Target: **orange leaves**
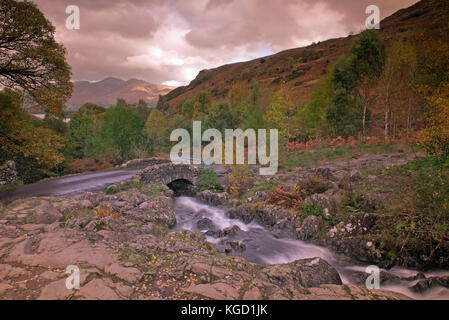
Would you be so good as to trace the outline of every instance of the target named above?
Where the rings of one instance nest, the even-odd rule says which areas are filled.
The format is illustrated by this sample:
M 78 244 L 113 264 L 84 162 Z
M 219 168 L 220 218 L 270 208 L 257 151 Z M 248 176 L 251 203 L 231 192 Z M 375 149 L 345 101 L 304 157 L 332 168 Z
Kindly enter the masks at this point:
M 279 186 L 277 186 L 271 191 L 269 195 L 268 202 L 275 205 L 281 206 L 288 209 L 297 208 L 303 203 L 303 200 L 301 195 L 299 192 L 295 191 L 292 192 L 284 190 Z
M 94 211 L 94 214 L 100 218 L 111 217 L 114 219 L 119 219 L 119 214 L 113 211 L 112 207 L 108 204 L 109 205 L 101 206 Z

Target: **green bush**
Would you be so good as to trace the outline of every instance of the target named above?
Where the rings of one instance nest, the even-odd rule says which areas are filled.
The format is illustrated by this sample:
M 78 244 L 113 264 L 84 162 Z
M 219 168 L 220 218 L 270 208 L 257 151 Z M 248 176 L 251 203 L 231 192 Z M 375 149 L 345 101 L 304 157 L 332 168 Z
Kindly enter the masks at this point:
M 200 191 L 211 190 L 222 190 L 222 188 L 214 171 L 213 170 L 205 169 L 207 170 L 202 170 L 197 186 L 199 187 Z
M 323 210 L 321 206 L 320 205 L 308 202 L 307 202 L 303 204 L 301 210 L 302 208 L 301 220 L 304 220 L 306 217 L 311 216 L 321 216 L 323 212 Z

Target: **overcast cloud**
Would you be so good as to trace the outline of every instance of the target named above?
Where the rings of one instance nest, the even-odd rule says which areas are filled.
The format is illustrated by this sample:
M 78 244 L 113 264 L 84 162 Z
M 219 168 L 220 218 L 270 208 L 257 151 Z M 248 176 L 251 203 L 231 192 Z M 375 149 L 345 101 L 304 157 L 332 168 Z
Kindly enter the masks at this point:
M 383 18 L 402 8 L 412 5 L 416 0 L 232 0 L 48 0 L 33 0 L 56 27 L 56 37 L 68 49 L 68 60 L 73 70 L 73 80 L 100 80 L 109 76 L 119 77 L 123 79 L 138 78 L 154 83 L 187 84 L 202 70 L 238 61 L 244 61 L 272 54 L 282 50 L 307 45 L 313 42 L 347 35 L 351 32 L 361 31 L 366 19 L 365 8 L 371 4 L 379 5 Z M 66 30 L 65 23 L 68 16 L 65 12 L 67 5 L 76 5 L 80 8 L 81 22 L 81 30 Z

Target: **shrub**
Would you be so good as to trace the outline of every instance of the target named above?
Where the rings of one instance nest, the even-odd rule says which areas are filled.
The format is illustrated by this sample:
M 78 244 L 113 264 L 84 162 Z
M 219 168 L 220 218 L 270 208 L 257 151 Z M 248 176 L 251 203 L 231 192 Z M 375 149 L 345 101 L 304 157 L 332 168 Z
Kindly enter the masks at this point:
M 305 197 L 310 195 L 324 193 L 328 188 L 326 181 L 320 176 L 310 176 L 305 179 L 300 180 L 296 186 L 295 187 L 295 188 L 301 195 Z
M 110 205 L 109 204 L 107 205 L 103 205 L 94 210 L 94 215 L 100 218 L 111 217 L 115 219 L 117 219 L 119 218 L 119 214 L 115 212 L 114 211 Z
M 232 195 L 240 197 L 252 187 L 254 182 L 253 174 L 249 170 L 247 165 L 237 165 L 233 167 L 232 172 L 230 176 L 230 182 L 229 191 Z
M 380 249 L 387 253 L 392 262 L 408 262 L 413 264 L 417 263 L 428 266 L 447 265 L 449 254 L 449 159 L 435 158 L 427 158 L 413 161 L 403 166 L 393 168 L 385 172 L 384 181 L 388 182 L 387 189 L 383 191 L 389 193 L 389 200 L 386 204 L 386 212 L 379 223 L 382 232 L 379 236 Z
M 299 208 L 303 201 L 302 197 L 300 193 L 295 191 L 291 192 L 286 190 L 284 190 L 279 186 L 277 187 L 276 187 L 271 191 L 269 195 L 268 202 L 275 205 L 281 206 L 288 209 L 295 208 Z
M 214 171 L 213 170 L 205 169 L 207 170 L 202 170 L 197 186 L 199 187 L 200 191 L 211 190 L 222 190 L 222 188 Z
M 301 209 L 302 211 L 302 213 L 300 217 L 302 221 L 303 220 L 309 216 L 321 216 L 323 212 L 323 211 L 322 207 L 318 204 L 313 203 L 309 202 L 307 202 L 303 204 Z

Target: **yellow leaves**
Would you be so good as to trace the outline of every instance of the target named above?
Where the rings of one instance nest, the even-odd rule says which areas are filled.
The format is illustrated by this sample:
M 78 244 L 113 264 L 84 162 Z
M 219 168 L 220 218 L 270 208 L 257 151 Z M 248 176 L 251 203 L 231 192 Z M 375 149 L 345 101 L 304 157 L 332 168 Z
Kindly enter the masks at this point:
M 232 172 L 230 176 L 230 185 L 229 190 L 231 194 L 235 196 L 239 196 L 246 192 L 250 188 L 252 187 L 253 183 L 253 175 L 249 170 L 247 165 L 237 165 L 233 167 Z
M 231 108 L 235 108 L 240 105 L 238 104 L 244 103 L 247 101 L 248 97 L 248 90 L 246 86 L 244 84 L 240 83 L 236 83 L 234 84 L 233 84 L 229 92 L 228 97 Z

